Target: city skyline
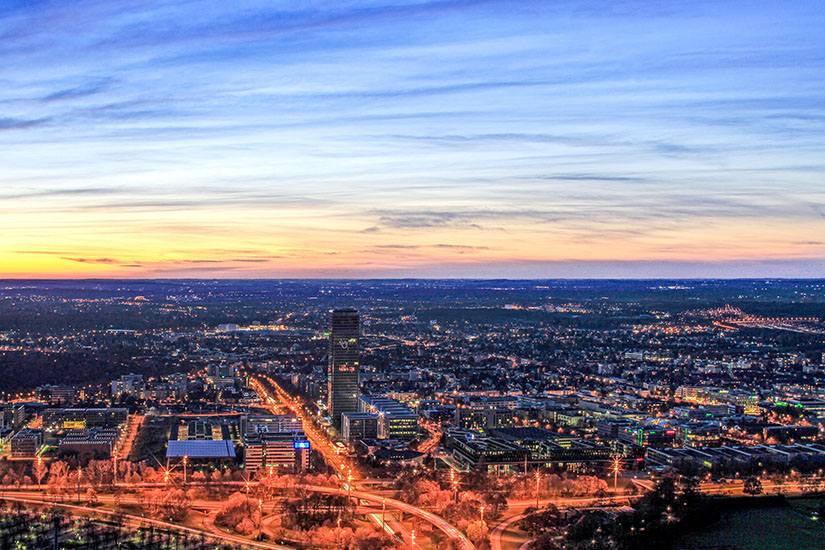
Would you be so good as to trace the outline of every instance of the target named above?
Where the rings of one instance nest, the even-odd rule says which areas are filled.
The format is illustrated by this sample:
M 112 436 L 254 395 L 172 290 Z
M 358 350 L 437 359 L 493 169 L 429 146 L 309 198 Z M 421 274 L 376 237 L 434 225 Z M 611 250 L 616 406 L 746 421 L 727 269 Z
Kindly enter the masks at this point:
M 57 277 L 151 278 L 156 277 L 508 277 L 825 277 L 825 162 L 822 37 L 825 14 L 816 2 L 764 5 L 750 2 L 633 3 L 581 2 L 392 2 L 300 3 L 244 2 L 241 7 L 210 2 L 6 2 L 0 9 L 0 152 L 4 239 L 0 247 L 0 278 Z

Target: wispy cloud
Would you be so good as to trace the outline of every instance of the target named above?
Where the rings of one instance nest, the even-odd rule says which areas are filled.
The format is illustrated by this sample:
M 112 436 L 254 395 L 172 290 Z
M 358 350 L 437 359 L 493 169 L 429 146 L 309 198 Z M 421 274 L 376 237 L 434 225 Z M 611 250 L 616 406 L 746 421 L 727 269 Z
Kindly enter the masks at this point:
M 41 101 L 48 102 L 78 98 L 95 95 L 108 89 L 112 84 L 112 78 L 96 78 L 79 85 L 68 88 L 61 89 L 43 96 Z
M 23 130 L 37 127 L 48 123 L 51 119 L 47 117 L 32 119 L 26 119 L 5 117 L 0 117 L 0 131 L 5 130 Z
M 102 196 L 114 194 L 125 191 L 121 188 L 91 187 L 85 187 L 83 188 L 56 188 L 49 189 L 37 188 L 27 191 L 7 193 L 0 193 L 0 199 L 4 199 L 8 200 L 15 199 L 24 199 L 56 197 L 87 196 Z
M 70 257 L 61 257 L 61 259 L 80 263 L 93 264 L 119 264 L 122 262 L 113 258 L 92 258 Z

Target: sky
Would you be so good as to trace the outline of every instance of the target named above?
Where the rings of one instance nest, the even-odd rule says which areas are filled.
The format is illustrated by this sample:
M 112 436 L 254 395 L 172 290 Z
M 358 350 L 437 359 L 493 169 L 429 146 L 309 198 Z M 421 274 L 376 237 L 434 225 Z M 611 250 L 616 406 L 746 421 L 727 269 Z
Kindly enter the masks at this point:
M 377 1 L 2 0 L 0 14 L 0 277 L 343 277 L 586 277 L 825 277 L 825 7 L 821 1 L 431 1 L 409 2 Z

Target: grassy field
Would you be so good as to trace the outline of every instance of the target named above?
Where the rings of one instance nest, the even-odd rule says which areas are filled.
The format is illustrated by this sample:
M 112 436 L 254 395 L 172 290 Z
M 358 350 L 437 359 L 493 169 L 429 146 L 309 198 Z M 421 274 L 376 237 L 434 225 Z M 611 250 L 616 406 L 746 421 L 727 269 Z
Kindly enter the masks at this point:
M 788 499 L 788 506 L 780 506 L 760 509 L 738 510 L 724 515 L 720 521 L 708 529 L 685 535 L 678 539 L 673 550 L 719 550 L 723 549 L 750 550 L 825 550 L 825 522 L 812 520 L 814 512 L 825 497 Z

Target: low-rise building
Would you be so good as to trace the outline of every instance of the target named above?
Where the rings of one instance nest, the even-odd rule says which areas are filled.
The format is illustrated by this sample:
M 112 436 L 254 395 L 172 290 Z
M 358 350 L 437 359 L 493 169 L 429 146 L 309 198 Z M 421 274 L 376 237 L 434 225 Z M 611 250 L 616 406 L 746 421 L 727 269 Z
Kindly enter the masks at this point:
M 393 399 L 373 396 L 359 396 L 359 411 L 378 415 L 378 438 L 387 439 L 414 439 L 418 434 L 418 415 L 411 410 L 405 405 Z
M 125 423 L 128 418 L 128 409 L 124 408 L 53 408 L 44 410 L 41 414 L 44 429 L 53 430 L 65 428 L 74 429 L 97 427 L 115 427 Z
M 120 436 L 120 430 L 117 428 L 95 428 L 91 429 L 78 429 L 68 430 L 60 440 L 58 447 L 58 452 L 71 452 L 83 455 L 93 456 L 97 458 L 110 458 Z
M 346 412 L 342 414 L 342 437 L 350 441 L 360 439 L 375 439 L 379 437 L 379 416 L 373 413 L 361 412 Z
M 15 458 L 34 458 L 42 447 L 44 439 L 42 430 L 25 428 L 21 430 L 11 438 L 11 455 Z
M 306 471 L 309 467 L 310 443 L 302 433 L 292 433 L 259 431 L 255 433 L 248 433 L 244 435 L 244 446 L 245 450 L 244 463 L 244 468 L 253 472 L 261 468 L 275 468 L 295 472 Z

